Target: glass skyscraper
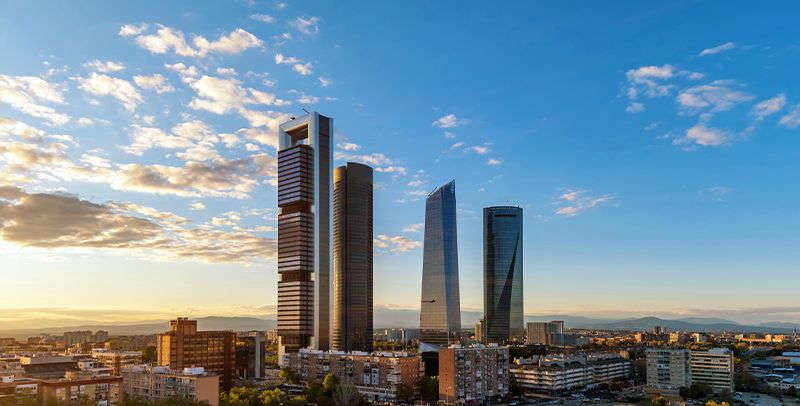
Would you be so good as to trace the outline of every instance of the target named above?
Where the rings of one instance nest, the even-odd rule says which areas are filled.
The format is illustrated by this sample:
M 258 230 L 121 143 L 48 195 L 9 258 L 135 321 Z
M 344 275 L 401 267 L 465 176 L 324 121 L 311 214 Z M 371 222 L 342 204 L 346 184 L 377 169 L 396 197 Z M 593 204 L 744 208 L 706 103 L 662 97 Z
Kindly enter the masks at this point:
M 333 131 L 331 118 L 312 112 L 302 117 L 296 118 L 280 125 L 278 133 L 279 143 L 278 154 L 278 275 L 278 314 L 277 327 L 279 339 L 278 354 L 281 361 L 283 354 L 308 347 L 328 351 L 330 342 L 330 301 L 331 239 L 331 205 L 333 161 L 332 137 Z
M 333 282 L 334 294 L 332 346 L 333 350 L 371 352 L 373 348 L 373 171 L 370 166 L 349 162 L 335 169 L 333 179 L 334 188 L 333 195 Z
M 456 212 L 455 181 L 451 181 L 428 195 L 426 203 L 421 305 L 420 324 L 420 343 L 446 346 L 459 341 L 461 329 L 458 262 Z
M 520 207 L 506 206 L 484 207 L 484 301 L 485 323 L 484 341 L 500 343 L 515 337 L 520 338 L 524 336 L 523 289 L 523 211 Z

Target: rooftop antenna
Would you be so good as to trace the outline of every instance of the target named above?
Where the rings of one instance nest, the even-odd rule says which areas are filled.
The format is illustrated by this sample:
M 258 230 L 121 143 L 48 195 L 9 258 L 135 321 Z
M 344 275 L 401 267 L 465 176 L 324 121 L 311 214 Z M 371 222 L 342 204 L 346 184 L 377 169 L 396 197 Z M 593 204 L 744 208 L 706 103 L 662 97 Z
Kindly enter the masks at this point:
M 300 108 L 307 114 L 310 114 L 310 112 L 304 108 Z

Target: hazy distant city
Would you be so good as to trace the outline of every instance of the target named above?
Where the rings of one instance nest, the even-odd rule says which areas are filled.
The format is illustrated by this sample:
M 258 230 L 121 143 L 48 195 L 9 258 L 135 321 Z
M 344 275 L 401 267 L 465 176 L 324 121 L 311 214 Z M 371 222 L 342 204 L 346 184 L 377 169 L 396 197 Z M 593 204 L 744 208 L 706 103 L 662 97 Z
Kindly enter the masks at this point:
M 796 5 L 667 1 L 659 3 L 298 2 L 249 0 L 224 2 L 30 2 L 7 4 L 0 20 L 0 168 L 0 405 L 140 406 L 419 405 L 800 405 L 798 194 L 791 181 L 800 170 L 800 84 L 785 73 L 798 70 Z

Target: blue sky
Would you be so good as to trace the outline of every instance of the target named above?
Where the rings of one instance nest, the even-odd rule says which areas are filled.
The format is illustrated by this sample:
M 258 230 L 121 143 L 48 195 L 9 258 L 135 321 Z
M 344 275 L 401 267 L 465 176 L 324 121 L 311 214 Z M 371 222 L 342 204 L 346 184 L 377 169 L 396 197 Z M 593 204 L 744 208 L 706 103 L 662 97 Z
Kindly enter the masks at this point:
M 800 87 L 794 77 L 800 65 L 796 4 L 758 5 L 703 2 L 510 3 L 503 6 L 455 2 L 353 2 L 242 2 L 14 3 L 0 15 L 0 162 L 0 265 L 3 289 L 0 318 L 89 317 L 122 320 L 187 315 L 270 315 L 276 302 L 275 231 L 275 127 L 288 116 L 312 109 L 334 118 L 338 162 L 361 161 L 376 167 L 375 222 L 375 303 L 380 306 L 418 308 L 425 195 L 439 185 L 456 178 L 459 219 L 461 302 L 464 310 L 482 308 L 481 208 L 491 204 L 517 204 L 525 208 L 525 308 L 527 314 L 566 313 L 603 316 L 656 314 L 667 317 L 714 315 L 742 321 L 800 320 L 798 301 L 798 195 L 795 178 L 800 168 Z

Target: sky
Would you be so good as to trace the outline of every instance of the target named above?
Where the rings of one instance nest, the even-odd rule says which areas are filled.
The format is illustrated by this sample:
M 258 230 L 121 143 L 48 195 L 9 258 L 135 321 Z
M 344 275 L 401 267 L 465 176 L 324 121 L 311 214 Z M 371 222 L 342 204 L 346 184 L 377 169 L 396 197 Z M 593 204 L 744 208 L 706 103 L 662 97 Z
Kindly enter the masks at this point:
M 375 167 L 375 305 L 392 309 L 419 308 L 425 195 L 453 178 L 456 182 L 461 303 L 463 311 L 482 309 L 482 207 L 512 203 L 524 208 L 524 297 L 526 314 L 565 314 L 595 316 L 724 317 L 741 322 L 800 321 L 800 248 L 797 178 L 800 168 L 800 30 L 795 3 L 746 4 L 697 1 L 651 2 L 509 2 L 502 5 L 473 2 L 251 2 L 13 2 L 0 13 L 0 275 L 0 321 L 58 318 L 123 321 L 206 315 L 274 316 L 276 300 L 276 128 L 281 122 L 313 110 L 334 118 L 336 163 L 363 162 Z

